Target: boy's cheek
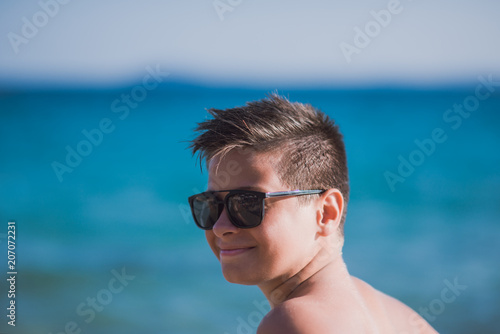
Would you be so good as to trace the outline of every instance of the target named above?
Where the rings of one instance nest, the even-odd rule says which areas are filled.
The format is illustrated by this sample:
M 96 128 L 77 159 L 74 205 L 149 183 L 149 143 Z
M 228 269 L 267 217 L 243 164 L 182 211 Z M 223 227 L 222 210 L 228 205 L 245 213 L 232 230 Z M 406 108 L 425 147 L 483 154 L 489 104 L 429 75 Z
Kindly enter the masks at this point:
M 215 256 L 220 260 L 220 256 L 219 251 L 216 246 L 214 233 L 212 231 L 208 230 L 209 231 L 205 231 L 205 234 L 207 242 L 212 250 Z

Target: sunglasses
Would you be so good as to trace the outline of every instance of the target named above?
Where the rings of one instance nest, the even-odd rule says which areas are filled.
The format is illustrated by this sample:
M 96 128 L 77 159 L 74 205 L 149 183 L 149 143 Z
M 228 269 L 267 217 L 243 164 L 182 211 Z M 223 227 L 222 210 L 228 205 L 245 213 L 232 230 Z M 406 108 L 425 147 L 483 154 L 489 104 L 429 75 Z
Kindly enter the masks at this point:
M 209 191 L 194 195 L 188 198 L 194 220 L 198 227 L 205 230 L 211 230 L 219 218 L 225 207 L 229 218 L 234 226 L 245 229 L 252 228 L 259 226 L 264 218 L 265 208 L 265 199 L 270 198 L 319 194 L 323 193 L 326 190 L 299 190 L 275 192 L 270 192 L 266 193 L 262 192 L 246 190 L 222 190 L 218 191 Z M 222 193 L 227 192 L 228 194 L 222 199 L 216 196 L 217 193 Z

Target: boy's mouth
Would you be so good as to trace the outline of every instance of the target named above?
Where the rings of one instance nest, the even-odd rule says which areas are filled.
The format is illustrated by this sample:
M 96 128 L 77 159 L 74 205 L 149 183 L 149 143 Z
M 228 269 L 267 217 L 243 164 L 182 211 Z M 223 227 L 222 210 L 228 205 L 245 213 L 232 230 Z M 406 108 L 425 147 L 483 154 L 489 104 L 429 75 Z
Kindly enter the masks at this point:
M 235 256 L 241 254 L 242 254 L 255 248 L 256 247 L 222 247 L 224 248 L 220 248 L 220 256 Z

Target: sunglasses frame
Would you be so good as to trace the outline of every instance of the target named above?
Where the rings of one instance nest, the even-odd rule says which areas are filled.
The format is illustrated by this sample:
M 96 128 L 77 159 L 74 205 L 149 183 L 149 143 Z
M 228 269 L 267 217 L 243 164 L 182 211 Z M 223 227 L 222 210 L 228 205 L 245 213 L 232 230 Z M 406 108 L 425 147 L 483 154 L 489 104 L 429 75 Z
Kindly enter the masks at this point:
M 188 198 L 189 203 L 194 221 L 198 227 L 204 230 L 212 230 L 214 225 L 220 217 L 221 212 L 215 223 L 210 227 L 203 227 L 197 220 L 194 210 L 194 201 L 197 196 L 204 195 L 213 196 L 216 200 L 216 204 L 223 204 L 227 212 L 228 218 L 235 227 L 245 229 L 257 227 L 262 223 L 265 212 L 265 198 L 271 198 L 293 196 L 299 196 L 317 194 L 321 194 L 327 190 L 297 190 L 273 192 L 262 192 L 250 190 L 236 189 L 232 190 L 228 190 L 208 191 L 193 195 Z M 261 216 L 258 224 L 250 226 L 241 226 L 232 215 L 229 211 L 229 199 L 236 194 L 251 194 L 256 195 L 261 202 L 262 209 L 261 212 Z M 222 199 L 217 198 L 214 194 L 224 192 L 229 193 Z

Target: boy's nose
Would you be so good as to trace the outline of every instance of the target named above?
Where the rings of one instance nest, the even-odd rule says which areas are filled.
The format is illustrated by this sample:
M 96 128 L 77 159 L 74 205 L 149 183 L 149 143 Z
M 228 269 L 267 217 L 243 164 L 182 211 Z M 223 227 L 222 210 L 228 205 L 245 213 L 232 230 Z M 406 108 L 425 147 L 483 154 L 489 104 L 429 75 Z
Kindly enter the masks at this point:
M 216 222 L 213 227 L 213 231 L 216 236 L 221 237 L 228 234 L 229 233 L 234 233 L 238 231 L 238 228 L 232 224 L 228 216 L 226 208 L 225 207 L 220 216 Z

